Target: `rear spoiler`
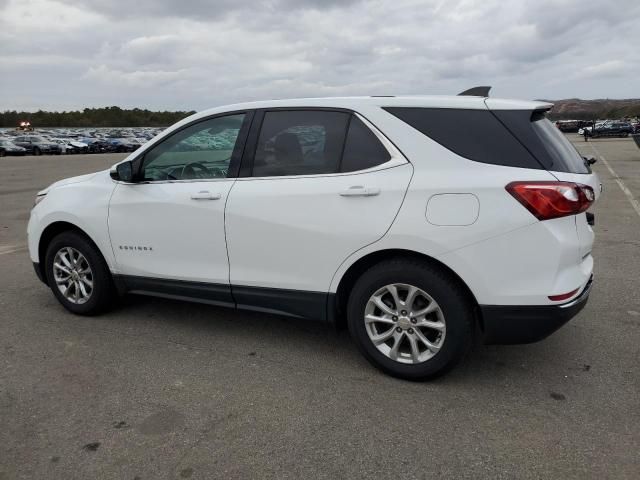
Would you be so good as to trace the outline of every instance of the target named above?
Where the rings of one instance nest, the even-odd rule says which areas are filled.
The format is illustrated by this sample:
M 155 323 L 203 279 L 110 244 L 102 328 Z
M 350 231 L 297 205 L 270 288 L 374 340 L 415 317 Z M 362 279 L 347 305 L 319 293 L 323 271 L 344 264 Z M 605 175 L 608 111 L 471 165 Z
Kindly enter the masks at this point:
M 489 92 L 492 87 L 490 86 L 477 86 L 464 91 L 458 94 L 458 96 L 470 96 L 489 97 Z

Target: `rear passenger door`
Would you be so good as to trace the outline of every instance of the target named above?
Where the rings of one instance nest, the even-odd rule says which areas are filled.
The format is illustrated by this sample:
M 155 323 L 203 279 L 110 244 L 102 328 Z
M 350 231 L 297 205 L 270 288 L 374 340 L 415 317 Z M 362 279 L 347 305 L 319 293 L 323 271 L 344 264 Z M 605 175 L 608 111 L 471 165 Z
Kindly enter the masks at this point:
M 305 299 L 316 299 L 319 316 L 333 275 L 344 259 L 357 250 L 381 238 L 389 228 L 401 204 L 413 171 L 412 167 L 393 145 L 360 116 L 347 111 L 297 109 L 260 111 L 256 114 L 243 159 L 240 176 L 230 192 L 225 220 L 230 266 L 230 280 L 235 301 L 241 306 L 251 306 L 309 317 L 312 312 L 296 311 L 310 305 Z M 287 298 L 293 302 L 281 301 Z

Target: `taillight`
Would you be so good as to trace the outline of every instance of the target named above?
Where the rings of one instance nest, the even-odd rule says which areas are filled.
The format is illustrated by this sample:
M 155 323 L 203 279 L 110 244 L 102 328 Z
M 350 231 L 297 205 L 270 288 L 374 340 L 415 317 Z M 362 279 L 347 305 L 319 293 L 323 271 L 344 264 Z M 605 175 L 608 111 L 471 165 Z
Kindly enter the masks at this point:
M 589 186 L 571 182 L 549 181 L 541 181 L 535 182 L 520 181 L 510 183 L 504 188 L 537 218 L 541 220 L 545 220 L 578 214 L 587 210 L 595 200 L 594 190 Z
M 576 289 L 572 291 L 564 294 L 547 296 L 549 299 L 553 301 L 560 301 L 568 299 L 575 295 L 578 291 L 578 289 Z

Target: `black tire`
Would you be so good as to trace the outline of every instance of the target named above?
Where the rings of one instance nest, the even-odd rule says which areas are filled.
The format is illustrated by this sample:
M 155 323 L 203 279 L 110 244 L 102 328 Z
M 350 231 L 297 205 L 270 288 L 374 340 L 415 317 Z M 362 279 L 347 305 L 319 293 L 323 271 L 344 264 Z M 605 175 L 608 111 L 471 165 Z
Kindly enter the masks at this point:
M 63 306 L 72 313 L 89 316 L 104 312 L 112 306 L 115 298 L 115 290 L 112 277 L 105 261 L 95 244 L 85 236 L 72 231 L 66 231 L 54 237 L 47 247 L 45 259 L 45 272 L 48 284 L 54 295 Z M 70 247 L 80 252 L 86 259 L 91 269 L 93 285 L 93 289 L 89 298 L 85 303 L 79 304 L 73 303 L 66 298 L 58 288 L 55 281 L 53 269 L 54 258 L 57 252 L 64 247 Z
M 34 147 L 33 152 L 33 154 L 37 156 L 41 155 L 41 151 L 39 147 Z
M 6 154 L 4 150 L 0 150 L 0 157 L 4 157 Z
M 409 380 L 424 380 L 444 374 L 456 365 L 467 353 L 472 343 L 474 327 L 473 306 L 467 294 L 452 275 L 423 261 L 406 259 L 395 259 L 382 262 L 368 269 L 357 281 L 349 296 L 347 311 L 347 320 L 350 333 L 359 349 L 368 361 L 381 370 L 393 376 Z M 446 334 L 440 349 L 436 354 L 422 363 L 412 364 L 401 363 L 393 360 L 378 350 L 368 336 L 364 319 L 366 306 L 371 296 L 379 289 L 387 285 L 397 283 L 412 285 L 424 291 L 436 301 L 443 313 L 446 325 Z

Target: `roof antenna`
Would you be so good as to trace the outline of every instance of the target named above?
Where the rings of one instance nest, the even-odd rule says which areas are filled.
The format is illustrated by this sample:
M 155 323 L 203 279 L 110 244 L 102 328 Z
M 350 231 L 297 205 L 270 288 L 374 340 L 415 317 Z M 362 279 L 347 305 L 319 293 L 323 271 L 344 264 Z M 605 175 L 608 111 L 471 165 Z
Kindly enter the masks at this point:
M 490 91 L 492 87 L 490 86 L 477 86 L 464 91 L 458 94 L 458 96 L 472 96 L 489 97 L 489 91 Z

